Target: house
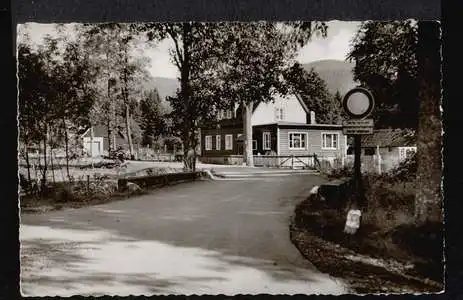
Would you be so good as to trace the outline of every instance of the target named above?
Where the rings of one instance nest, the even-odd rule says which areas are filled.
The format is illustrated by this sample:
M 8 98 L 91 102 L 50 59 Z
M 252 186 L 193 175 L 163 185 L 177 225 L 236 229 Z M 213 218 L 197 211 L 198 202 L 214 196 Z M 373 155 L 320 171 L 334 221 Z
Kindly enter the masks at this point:
M 95 125 L 95 126 L 88 128 L 81 136 L 83 147 L 84 154 L 94 157 L 108 155 L 109 146 L 108 133 L 107 126 L 101 125 Z M 123 149 L 128 149 L 128 143 L 123 134 L 119 131 L 112 137 L 111 144 L 112 150 L 119 146 L 123 146 Z M 93 131 L 93 147 L 91 147 L 92 135 L 92 129 Z
M 309 164 L 314 158 L 309 157 L 315 154 L 319 157 L 329 160 L 340 158 L 346 154 L 347 144 L 347 138 L 342 134 L 342 125 L 326 124 L 316 124 L 315 113 L 309 110 L 301 98 L 293 94 L 288 96 L 277 96 L 269 103 L 259 103 L 254 106 L 251 119 L 252 126 L 253 150 L 255 165 L 259 165 L 259 161 L 263 161 L 266 156 L 273 156 L 274 161 L 273 165 L 289 166 L 294 163 L 294 159 L 288 160 L 289 156 L 300 156 L 296 162 Z M 218 111 L 218 116 L 216 121 L 201 124 L 201 143 L 201 161 L 209 163 L 218 163 L 239 164 L 243 163 L 244 142 L 242 112 L 241 107 L 237 106 L 234 110 Z
M 414 153 L 416 153 L 416 138 L 414 132 L 410 130 L 394 129 L 376 129 L 372 135 L 366 135 L 362 136 L 361 146 L 362 164 L 362 169 L 371 171 L 372 167 L 375 171 L 386 172 L 398 166 L 401 162 Z M 348 152 L 349 160 L 353 155 L 353 148 L 349 147 Z

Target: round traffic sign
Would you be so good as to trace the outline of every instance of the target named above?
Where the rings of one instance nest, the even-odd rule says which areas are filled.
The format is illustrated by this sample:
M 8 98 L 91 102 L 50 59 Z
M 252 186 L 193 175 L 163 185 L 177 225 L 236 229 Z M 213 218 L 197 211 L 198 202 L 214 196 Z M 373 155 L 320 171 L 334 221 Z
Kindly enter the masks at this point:
M 368 89 L 361 87 L 357 87 L 350 90 L 345 96 L 343 100 L 343 107 L 346 113 L 352 118 L 358 119 L 362 119 L 366 117 L 373 111 L 375 103 L 374 102 L 374 98 L 372 94 Z

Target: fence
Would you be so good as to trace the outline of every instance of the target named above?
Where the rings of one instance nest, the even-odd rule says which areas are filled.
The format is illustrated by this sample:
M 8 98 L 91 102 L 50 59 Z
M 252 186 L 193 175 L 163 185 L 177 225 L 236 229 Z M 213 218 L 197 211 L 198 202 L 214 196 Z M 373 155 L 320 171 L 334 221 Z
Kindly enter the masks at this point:
M 361 155 L 361 171 L 364 173 L 374 173 L 381 174 L 389 171 L 395 168 L 400 164 L 401 160 L 397 157 L 392 156 L 370 155 Z M 354 155 L 347 155 L 345 162 L 346 166 L 353 166 L 354 162 Z
M 316 154 L 312 155 L 299 156 L 295 155 L 282 156 L 268 155 L 253 155 L 254 166 L 259 167 L 282 168 L 291 168 L 316 169 L 319 163 Z M 202 163 L 215 164 L 236 165 L 240 165 L 244 163 L 243 155 L 231 155 L 227 156 L 200 157 L 200 160 Z
M 294 155 L 284 156 L 260 155 L 254 156 L 254 165 L 257 166 L 267 167 L 282 168 L 289 168 L 293 169 L 297 168 L 308 169 L 315 169 L 319 166 L 316 165 L 319 163 L 316 154 L 312 155 L 298 156 Z
M 173 153 L 167 153 L 151 152 L 145 151 L 147 152 L 138 152 L 136 157 L 138 160 L 147 161 L 153 161 L 168 162 L 172 162 L 178 160 L 177 156 Z

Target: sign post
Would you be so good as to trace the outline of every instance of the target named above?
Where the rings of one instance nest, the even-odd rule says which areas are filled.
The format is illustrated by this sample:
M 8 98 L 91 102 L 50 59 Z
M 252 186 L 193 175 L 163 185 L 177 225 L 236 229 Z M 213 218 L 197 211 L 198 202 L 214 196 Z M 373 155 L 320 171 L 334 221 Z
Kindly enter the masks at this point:
M 374 124 L 373 119 L 365 119 L 370 115 L 373 110 L 375 105 L 372 93 L 368 90 L 360 87 L 349 90 L 343 99 L 343 105 L 344 111 L 351 118 L 343 123 L 343 134 L 354 136 L 354 205 L 358 206 L 349 211 L 344 231 L 350 234 L 354 234 L 360 226 L 360 218 L 351 218 L 353 214 L 361 216 L 360 210 L 363 206 L 365 201 L 365 196 L 363 188 L 361 169 L 361 139 L 362 135 L 373 134 Z

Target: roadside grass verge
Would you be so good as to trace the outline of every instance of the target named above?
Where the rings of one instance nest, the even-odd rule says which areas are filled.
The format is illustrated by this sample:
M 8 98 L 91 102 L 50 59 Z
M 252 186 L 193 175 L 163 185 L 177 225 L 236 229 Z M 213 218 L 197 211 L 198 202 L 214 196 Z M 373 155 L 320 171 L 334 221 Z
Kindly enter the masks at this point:
M 357 274 L 353 271 L 346 276 L 353 278 L 358 277 L 353 281 L 368 283 L 368 276 L 374 276 L 381 282 L 377 271 L 364 267 L 359 269 L 359 262 L 380 260 L 390 265 L 395 264 L 396 273 L 403 277 L 399 280 L 394 280 L 389 276 L 389 291 L 400 288 L 401 282 L 412 290 L 435 292 L 443 289 L 443 223 L 429 223 L 419 226 L 413 224 L 415 188 L 413 160 L 406 162 L 388 175 L 366 175 L 364 179 L 367 203 L 362 212 L 361 226 L 355 235 L 348 235 L 343 232 L 347 214 L 349 208 L 347 204 L 335 208 L 329 207 L 326 203 L 313 196 L 303 201 L 297 205 L 291 229 L 293 242 L 303 254 L 310 255 L 307 259 L 317 261 L 316 251 L 307 248 L 313 247 L 316 243 L 320 244 L 331 245 L 324 249 L 326 256 L 331 251 L 333 261 L 317 260 L 321 267 L 336 276 L 340 274 L 339 266 L 332 268 L 333 264 L 339 264 L 345 268 L 363 270 L 361 274 Z M 380 287 L 372 281 L 369 286 L 356 287 L 361 291 L 380 292 L 386 284 Z M 406 278 L 415 278 L 414 284 L 406 283 Z M 338 173 L 346 177 L 346 171 Z M 358 258 L 354 265 L 353 258 Z M 355 257 L 364 255 L 364 258 Z
M 45 208 L 45 210 L 57 210 L 66 207 L 71 207 L 75 208 L 85 206 L 99 204 L 122 199 L 137 195 L 147 194 L 147 190 L 141 189 L 122 191 L 118 191 L 117 180 L 94 180 L 90 182 L 82 180 L 78 180 L 73 182 L 59 182 L 52 184 L 48 184 L 47 188 L 39 192 L 26 194 L 20 197 L 20 207 L 23 212 L 35 212 Z

